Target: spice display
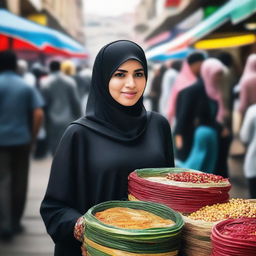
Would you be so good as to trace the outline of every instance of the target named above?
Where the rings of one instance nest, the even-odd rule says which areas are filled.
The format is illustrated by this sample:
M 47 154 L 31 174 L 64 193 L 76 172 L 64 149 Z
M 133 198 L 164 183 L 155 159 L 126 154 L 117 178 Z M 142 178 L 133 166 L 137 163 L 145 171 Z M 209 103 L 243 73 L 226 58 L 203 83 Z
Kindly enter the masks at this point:
M 245 256 L 256 256 L 256 218 L 240 218 L 238 219 L 230 219 L 220 222 L 213 227 L 211 236 L 212 242 L 212 256 L 224 256 L 228 255 Z
M 229 202 L 220 204 L 216 204 L 211 206 L 206 206 L 195 212 L 189 215 L 188 217 L 195 220 L 201 220 L 209 222 L 213 222 L 223 220 L 229 218 L 249 217 L 253 218 L 252 217 L 256 218 L 256 202 L 254 201 L 243 199 L 231 199 Z
M 168 256 L 178 256 L 181 238 L 181 233 L 184 223 L 180 214 L 165 206 L 157 203 L 121 201 L 109 201 L 97 205 L 88 210 L 84 216 L 85 224 L 85 229 L 83 249 L 87 251 L 88 255 L 123 255 Z M 146 219 L 151 219 L 152 221 L 161 220 L 163 225 L 160 227 L 151 226 L 142 222 Z M 127 224 L 132 218 L 132 225 L 127 228 Z M 130 219 L 123 218 L 120 214 L 123 214 Z M 119 222 L 118 220 L 118 216 L 123 219 Z M 120 224 L 121 222 L 121 227 L 116 226 Z M 133 214 L 136 217 L 133 219 Z M 123 228 L 123 223 L 126 227 Z M 145 224 L 144 229 L 142 226 Z
M 171 226 L 175 224 L 172 220 L 170 220 L 164 219 L 152 213 L 143 210 L 133 209 L 122 207 L 113 207 L 100 212 L 97 212 L 95 215 L 96 218 L 102 222 L 106 224 L 121 228 L 132 229 L 138 229 L 155 228 Z
M 166 178 L 170 180 L 181 182 L 198 183 L 219 183 L 228 182 L 228 179 L 221 176 L 207 173 L 188 172 L 183 172 L 179 173 L 168 173 Z
M 139 169 L 133 172 L 129 175 L 128 184 L 129 200 L 134 200 L 156 202 L 164 204 L 177 211 L 184 213 L 190 213 L 195 211 L 206 205 L 214 205 L 212 204 L 227 202 L 229 198 L 229 194 L 228 193 L 231 187 L 229 180 L 217 175 L 204 173 L 194 170 L 178 168 L 158 168 L 154 169 Z
M 210 238 L 212 229 L 215 224 L 226 219 L 235 218 L 256 217 L 256 200 L 240 199 L 232 199 L 228 201 L 230 202 L 219 204 L 215 204 L 211 206 L 206 206 L 202 208 L 195 212 L 183 217 L 185 224 L 183 231 L 183 244 L 185 249 L 185 253 L 190 256 L 209 256 L 212 249 L 211 239 Z M 215 254 L 219 256 L 221 254 Z

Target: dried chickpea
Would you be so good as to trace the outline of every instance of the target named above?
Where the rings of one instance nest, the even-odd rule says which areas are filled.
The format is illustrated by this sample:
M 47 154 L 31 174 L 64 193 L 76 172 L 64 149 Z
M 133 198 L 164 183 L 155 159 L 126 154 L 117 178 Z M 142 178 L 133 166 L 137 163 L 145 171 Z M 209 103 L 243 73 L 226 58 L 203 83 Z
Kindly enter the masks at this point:
M 229 202 L 220 204 L 219 203 L 211 206 L 206 206 L 191 214 L 188 217 L 195 220 L 203 220 L 209 222 L 213 222 L 229 218 L 253 217 L 256 217 L 256 203 L 249 200 L 241 199 L 231 199 Z

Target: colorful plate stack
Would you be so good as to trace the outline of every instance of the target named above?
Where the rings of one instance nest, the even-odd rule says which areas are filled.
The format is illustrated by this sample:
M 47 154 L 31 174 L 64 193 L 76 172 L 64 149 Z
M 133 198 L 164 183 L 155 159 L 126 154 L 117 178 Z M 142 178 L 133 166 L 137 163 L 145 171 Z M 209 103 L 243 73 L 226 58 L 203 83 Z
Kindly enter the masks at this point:
M 213 249 L 212 250 L 212 256 L 225 256 L 229 255 L 244 256 L 256 256 L 256 218 L 241 218 L 239 219 L 229 219 L 221 222 L 217 224 L 213 227 L 212 234 L 211 236 Z
M 221 221 L 226 219 L 243 218 L 256 218 L 256 200 L 236 199 L 231 199 L 228 203 L 217 204 L 210 206 L 206 206 L 199 210 L 187 216 L 183 216 L 185 223 L 183 231 L 183 242 L 184 254 L 190 256 L 208 256 L 211 254 L 212 246 L 211 240 L 210 238 L 213 226 Z M 238 255 L 236 254 L 224 254 L 227 255 Z M 220 254 L 213 254 L 216 255 L 222 255 Z
M 229 192 L 231 185 L 228 180 L 220 176 L 187 169 L 177 168 L 158 168 L 154 169 L 140 169 L 136 170 L 129 175 L 128 182 L 129 200 L 150 201 L 164 204 L 177 211 L 184 213 L 190 213 L 195 211 L 204 206 L 219 203 L 227 202 L 229 198 Z
M 165 256 L 178 255 L 181 237 L 181 231 L 184 224 L 183 220 L 180 214 L 165 206 L 160 204 L 145 202 L 113 201 L 109 201 L 97 205 L 88 210 L 84 216 L 86 225 L 83 246 L 86 250 L 88 255 L 98 256 L 113 255 L 127 256 L 131 255 L 152 256 Z M 125 223 L 125 219 L 122 224 L 127 228 L 119 227 L 108 221 L 115 218 L 114 213 L 115 209 L 120 210 L 127 210 L 128 213 L 131 209 L 139 212 L 142 211 L 146 213 L 152 214 L 156 217 L 172 223 L 161 227 L 143 228 L 144 222 L 143 218 L 138 221 L 138 225 L 142 227 L 134 229 L 126 227 L 129 223 Z M 107 213 L 109 209 L 114 209 L 111 214 Z M 100 216 L 104 215 L 104 221 Z M 138 215 L 134 211 L 133 215 Z M 120 219 L 118 221 L 120 225 Z

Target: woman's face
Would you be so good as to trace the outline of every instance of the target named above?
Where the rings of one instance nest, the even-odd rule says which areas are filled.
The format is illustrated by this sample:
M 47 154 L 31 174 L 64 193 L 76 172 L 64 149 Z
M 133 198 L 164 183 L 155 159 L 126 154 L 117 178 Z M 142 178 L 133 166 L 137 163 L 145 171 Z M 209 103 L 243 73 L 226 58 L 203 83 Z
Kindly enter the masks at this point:
M 109 82 L 109 92 L 113 99 L 123 106 L 131 106 L 135 105 L 143 94 L 146 84 L 146 79 L 143 68 L 140 62 L 133 60 L 128 60 L 119 66 L 117 70 L 113 74 Z

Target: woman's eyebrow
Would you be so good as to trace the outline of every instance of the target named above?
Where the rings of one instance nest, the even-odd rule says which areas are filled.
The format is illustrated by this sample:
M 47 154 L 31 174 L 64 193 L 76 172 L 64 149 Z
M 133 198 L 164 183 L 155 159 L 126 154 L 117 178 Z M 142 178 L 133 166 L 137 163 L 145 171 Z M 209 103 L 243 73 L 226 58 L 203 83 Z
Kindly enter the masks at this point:
M 121 69 L 117 69 L 116 72 L 122 72 L 126 73 L 129 71 Z M 145 71 L 143 70 L 145 69 L 142 68 L 134 70 L 134 72 Z
M 129 71 L 121 69 L 117 69 L 116 72 L 118 71 L 121 72 L 126 72 L 127 73 Z

